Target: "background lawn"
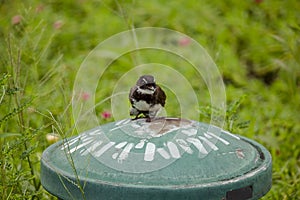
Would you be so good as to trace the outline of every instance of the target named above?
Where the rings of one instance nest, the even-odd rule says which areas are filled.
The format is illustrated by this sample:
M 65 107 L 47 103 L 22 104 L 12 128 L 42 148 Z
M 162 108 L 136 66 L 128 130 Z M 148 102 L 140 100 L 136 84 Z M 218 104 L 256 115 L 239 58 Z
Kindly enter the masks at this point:
M 226 1 L 210 0 L 181 0 L 123 1 L 51 0 L 47 1 L 27 0 L 0 0 L 0 168 L 1 178 L 0 198 L 5 199 L 54 199 L 41 186 L 39 176 L 39 162 L 43 150 L 56 140 L 78 134 L 74 126 L 71 103 L 73 84 L 78 70 L 85 57 L 101 42 L 113 35 L 134 27 L 163 27 L 179 31 L 198 41 L 208 52 L 219 68 L 226 86 L 227 110 L 225 129 L 258 141 L 268 148 L 273 158 L 273 188 L 263 199 L 299 199 L 300 195 L 300 102 L 300 2 L 296 0 L 247 0 L 243 1 L 233 0 Z M 112 112 L 110 97 L 118 81 L 135 65 L 138 51 L 122 56 L 111 64 L 99 81 L 95 98 L 97 102 L 103 102 L 95 109 L 100 124 L 121 118 Z M 184 63 L 177 58 L 158 51 L 145 50 L 143 54 L 146 61 L 168 64 L 172 69 L 176 70 L 188 80 L 199 101 L 197 108 L 191 111 L 185 116 L 198 116 L 194 120 L 210 121 L 210 103 L 209 94 L 201 78 L 191 66 L 183 67 Z M 180 116 L 180 102 L 172 90 L 165 86 L 168 97 L 166 111 L 169 116 Z M 169 77 L 160 72 L 156 67 L 153 73 L 158 75 L 161 82 Z M 128 79 L 123 89 L 127 90 L 136 80 Z M 92 96 L 87 92 L 80 97 L 82 101 L 87 101 Z M 128 101 L 122 108 L 129 109 Z M 189 90 L 184 94 L 189 97 Z

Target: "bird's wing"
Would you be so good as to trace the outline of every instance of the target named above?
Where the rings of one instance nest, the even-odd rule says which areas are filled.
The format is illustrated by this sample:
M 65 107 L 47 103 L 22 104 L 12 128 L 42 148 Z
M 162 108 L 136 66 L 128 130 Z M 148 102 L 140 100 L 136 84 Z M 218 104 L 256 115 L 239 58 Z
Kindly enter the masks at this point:
M 130 90 L 129 95 L 129 99 L 131 104 L 133 104 L 135 100 L 134 95 L 135 91 L 136 93 L 137 87 L 138 86 L 133 86 Z
M 160 103 L 163 107 L 165 104 L 166 96 L 164 91 L 160 88 L 161 87 L 157 85 L 156 94 L 158 103 Z

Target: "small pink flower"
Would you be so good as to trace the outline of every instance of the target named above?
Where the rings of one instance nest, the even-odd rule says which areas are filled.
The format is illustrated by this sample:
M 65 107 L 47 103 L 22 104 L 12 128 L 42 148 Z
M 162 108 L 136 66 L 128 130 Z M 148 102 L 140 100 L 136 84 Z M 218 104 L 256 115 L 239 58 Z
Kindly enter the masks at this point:
M 22 16 L 20 15 L 16 15 L 12 17 L 11 21 L 12 25 L 16 25 L 20 23 L 22 20 Z
M 184 37 L 185 38 L 181 38 L 178 42 L 179 46 L 188 46 L 191 42 L 190 38 Z
M 63 22 L 60 20 L 59 20 L 55 22 L 54 23 L 53 25 L 54 29 L 58 30 L 61 29 L 62 25 L 63 27 Z
M 103 119 L 107 119 L 111 118 L 112 115 L 111 112 L 107 111 L 103 111 L 101 114 L 101 116 Z
M 83 92 L 81 95 L 81 97 L 83 101 L 87 101 L 90 97 L 90 94 L 87 92 Z

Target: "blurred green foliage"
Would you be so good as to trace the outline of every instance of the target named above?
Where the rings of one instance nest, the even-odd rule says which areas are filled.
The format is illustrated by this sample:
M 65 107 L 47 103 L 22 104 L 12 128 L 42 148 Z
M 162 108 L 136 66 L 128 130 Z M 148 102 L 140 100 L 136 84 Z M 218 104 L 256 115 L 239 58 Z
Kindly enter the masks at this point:
M 77 70 L 88 53 L 102 41 L 115 34 L 133 27 L 165 27 L 185 33 L 200 43 L 209 53 L 218 66 L 225 82 L 228 105 L 226 122 L 230 130 L 258 141 L 269 149 L 273 157 L 273 188 L 263 199 L 298 199 L 300 195 L 300 142 L 299 138 L 300 126 L 300 55 L 300 2 L 296 0 L 285 1 L 275 0 L 220 1 L 214 0 L 169 1 L 165 0 L 143 1 L 108 0 L 98 1 L 76 0 L 59 1 L 55 0 L 42 1 L 0 0 L 0 115 L 1 181 L 0 196 L 4 199 L 52 199 L 51 195 L 42 189 L 39 179 L 39 161 L 42 151 L 50 144 L 45 137 L 50 133 L 58 133 L 62 138 L 76 133 L 71 109 L 72 89 Z M 111 95 L 117 80 L 133 66 L 132 55 L 125 55 L 119 60 L 114 62 L 99 82 L 105 89 L 99 88 L 96 98 L 97 102 Z M 209 105 L 209 94 L 192 68 L 182 68 L 175 66 L 189 81 L 195 90 L 201 91 L 196 95 L 199 99 L 200 119 L 204 121 L 209 120 L 209 116 L 204 115 L 210 112 L 204 109 Z M 167 103 L 169 115 L 177 115 L 178 102 L 172 92 L 167 90 L 170 98 Z M 101 117 L 102 111 L 110 111 L 110 102 L 108 101 L 95 108 L 101 124 L 113 120 Z M 149 60 L 165 57 L 162 53 L 147 51 Z M 239 98 L 245 95 L 243 101 Z

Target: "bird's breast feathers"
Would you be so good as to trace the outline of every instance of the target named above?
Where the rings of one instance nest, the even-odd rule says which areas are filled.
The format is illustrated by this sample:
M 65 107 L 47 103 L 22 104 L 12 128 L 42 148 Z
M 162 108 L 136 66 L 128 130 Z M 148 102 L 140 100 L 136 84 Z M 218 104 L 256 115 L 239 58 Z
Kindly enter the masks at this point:
M 158 103 L 159 104 L 156 104 L 152 105 L 147 103 L 146 101 L 145 101 L 142 100 L 138 101 L 134 103 L 134 107 L 140 111 L 146 111 L 155 112 L 161 109 L 162 107 L 162 105 Z
M 147 103 L 147 102 L 143 100 L 139 100 L 139 101 L 134 102 L 134 107 L 139 110 L 142 111 L 148 111 L 150 109 L 151 105 Z

